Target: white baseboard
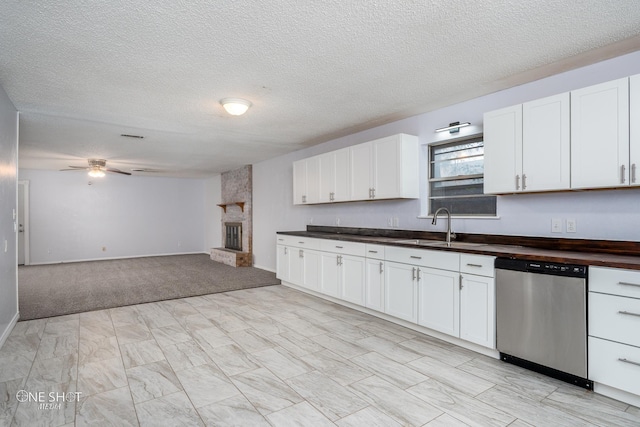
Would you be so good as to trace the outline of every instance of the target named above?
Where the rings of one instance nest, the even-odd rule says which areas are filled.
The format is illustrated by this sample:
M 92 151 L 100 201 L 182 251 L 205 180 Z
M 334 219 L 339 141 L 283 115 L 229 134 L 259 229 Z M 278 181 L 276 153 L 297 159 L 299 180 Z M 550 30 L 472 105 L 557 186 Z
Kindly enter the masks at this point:
M 621 390 L 602 384 L 595 382 L 594 385 L 594 392 L 623 402 L 636 407 L 640 408 L 640 395 L 637 395 Z
M 0 337 L 0 350 L 8 338 L 16 324 L 19 318 L 19 312 L 17 312 L 12 319 L 5 330 Z
M 124 256 L 112 257 L 96 258 L 80 259 L 60 261 L 44 262 L 38 262 L 32 263 L 29 265 L 49 265 L 66 263 L 85 262 L 92 261 L 111 260 L 126 259 L 130 259 L 152 257 L 169 256 L 182 255 L 205 254 L 209 255 L 209 252 L 188 252 L 172 253 L 152 254 L 144 255 Z
M 276 270 L 274 269 L 263 266 L 258 265 L 254 264 L 253 267 L 256 268 L 260 269 L 274 273 L 276 273 Z

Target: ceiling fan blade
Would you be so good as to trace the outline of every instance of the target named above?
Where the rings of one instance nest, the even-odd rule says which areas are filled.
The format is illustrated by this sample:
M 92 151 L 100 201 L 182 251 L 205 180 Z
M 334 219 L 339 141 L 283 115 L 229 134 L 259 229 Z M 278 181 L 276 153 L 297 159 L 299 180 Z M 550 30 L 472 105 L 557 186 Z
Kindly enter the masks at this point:
M 86 170 L 89 168 L 73 168 L 69 169 L 61 169 L 58 171 L 73 171 Z
M 106 168 L 108 169 L 104 169 L 108 172 L 122 174 L 127 175 L 131 175 L 131 173 L 122 171 L 117 169 L 116 169 Z
M 81 167 L 79 166 L 68 166 L 69 168 L 74 169 L 89 169 L 85 166 Z

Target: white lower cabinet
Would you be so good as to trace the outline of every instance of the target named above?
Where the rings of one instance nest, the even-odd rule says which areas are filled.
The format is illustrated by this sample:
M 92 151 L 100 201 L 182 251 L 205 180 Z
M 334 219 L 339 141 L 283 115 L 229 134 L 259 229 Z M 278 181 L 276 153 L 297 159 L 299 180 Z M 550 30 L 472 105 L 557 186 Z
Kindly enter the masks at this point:
M 420 272 L 421 278 L 418 291 L 419 304 L 418 309 L 418 324 L 449 335 L 458 336 L 460 329 L 460 316 L 459 303 L 460 299 L 459 284 L 459 280 L 460 276 L 458 271 L 450 271 L 427 268 L 421 268 Z
M 460 338 L 490 348 L 495 348 L 495 337 L 496 333 L 495 316 L 495 285 L 494 278 L 467 274 L 462 274 L 460 284 Z
M 631 403 L 637 405 L 640 399 L 640 334 L 640 271 L 600 267 L 589 267 L 588 348 L 588 377 L 595 382 L 636 396 Z M 620 395 L 614 397 L 621 399 Z
M 385 281 L 385 307 L 384 312 L 389 315 L 414 323 L 416 323 L 418 318 L 417 312 L 418 282 L 417 274 L 418 269 L 416 266 L 394 262 L 386 262 Z
M 326 239 L 305 239 L 279 235 L 277 246 L 277 277 L 286 282 L 324 294 L 330 297 L 366 307 L 415 324 L 495 350 L 495 291 L 493 257 L 481 255 L 460 254 L 455 252 L 418 249 L 337 241 Z

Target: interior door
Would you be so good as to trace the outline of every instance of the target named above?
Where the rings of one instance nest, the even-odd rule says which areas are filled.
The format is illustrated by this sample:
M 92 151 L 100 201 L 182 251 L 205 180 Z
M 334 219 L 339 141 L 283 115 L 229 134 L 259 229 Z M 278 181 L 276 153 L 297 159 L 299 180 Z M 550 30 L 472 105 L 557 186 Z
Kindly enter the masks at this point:
M 28 248 L 28 214 L 27 216 L 28 208 L 28 181 L 19 181 L 18 186 L 18 200 L 17 219 L 16 217 L 18 232 L 18 265 L 29 265 Z

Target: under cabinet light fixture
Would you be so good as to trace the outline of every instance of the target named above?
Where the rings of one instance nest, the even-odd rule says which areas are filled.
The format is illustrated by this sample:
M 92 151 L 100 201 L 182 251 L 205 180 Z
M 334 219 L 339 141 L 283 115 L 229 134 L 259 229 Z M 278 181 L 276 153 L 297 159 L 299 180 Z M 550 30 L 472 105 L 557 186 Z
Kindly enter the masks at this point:
M 459 132 L 460 128 L 465 127 L 470 125 L 470 122 L 466 122 L 460 123 L 459 121 L 457 122 L 453 122 L 449 124 L 449 126 L 444 127 L 436 129 L 435 132 L 438 132 L 449 131 L 449 133 L 455 133 Z
M 220 103 L 229 114 L 237 116 L 244 114 L 249 108 L 252 104 L 248 101 L 243 99 L 237 98 L 225 98 L 221 100 L 220 99 Z

